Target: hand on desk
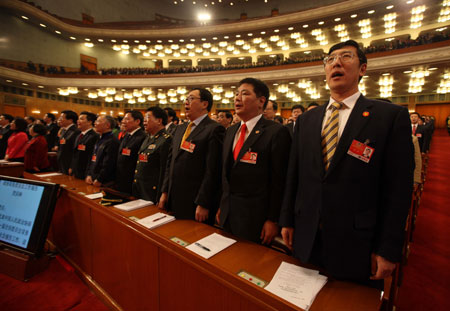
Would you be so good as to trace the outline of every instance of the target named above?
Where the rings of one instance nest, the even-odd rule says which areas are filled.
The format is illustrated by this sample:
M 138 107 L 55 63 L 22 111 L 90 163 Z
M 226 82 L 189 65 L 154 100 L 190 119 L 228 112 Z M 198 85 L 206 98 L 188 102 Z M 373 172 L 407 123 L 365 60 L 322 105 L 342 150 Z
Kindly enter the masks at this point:
M 68 175 L 72 175 L 73 171 L 72 168 L 69 168 L 68 171 Z
M 87 176 L 85 179 L 85 181 L 86 183 L 91 185 L 92 183 L 93 185 L 93 181 L 91 176 Z
M 96 179 L 93 183 L 93 185 L 97 187 L 101 187 L 102 185 L 102 183 L 97 180 Z
M 373 280 L 383 279 L 389 277 L 395 269 L 396 265 L 395 263 L 391 262 L 384 258 L 378 255 L 374 254 L 372 254 L 371 260 L 372 276 L 369 278 Z
M 284 242 L 289 249 L 292 250 L 294 228 L 290 227 L 283 227 L 281 231 L 281 234 Z
M 159 201 L 157 205 L 158 208 L 164 210 L 168 199 L 167 192 L 163 192 L 160 197 Z
M 203 222 L 207 219 L 208 219 L 209 214 L 209 210 L 208 209 L 201 207 L 203 206 L 198 205 L 196 209 L 195 216 L 195 220 L 199 222 Z
M 220 224 L 220 212 L 221 212 L 220 208 L 219 208 L 216 213 L 215 220 L 218 225 Z
M 261 244 L 270 244 L 274 237 L 278 235 L 279 231 L 279 228 L 277 224 L 269 220 L 265 220 L 267 221 L 264 223 L 260 238 L 262 240 Z

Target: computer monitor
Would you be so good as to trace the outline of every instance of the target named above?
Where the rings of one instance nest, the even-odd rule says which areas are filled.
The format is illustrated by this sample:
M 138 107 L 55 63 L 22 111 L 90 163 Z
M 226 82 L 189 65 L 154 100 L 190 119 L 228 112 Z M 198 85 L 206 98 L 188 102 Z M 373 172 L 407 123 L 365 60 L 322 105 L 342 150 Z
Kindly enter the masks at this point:
M 59 185 L 52 183 L 5 176 L 0 175 L 0 244 L 1 246 L 15 249 L 30 255 L 39 256 L 42 254 L 56 202 Z

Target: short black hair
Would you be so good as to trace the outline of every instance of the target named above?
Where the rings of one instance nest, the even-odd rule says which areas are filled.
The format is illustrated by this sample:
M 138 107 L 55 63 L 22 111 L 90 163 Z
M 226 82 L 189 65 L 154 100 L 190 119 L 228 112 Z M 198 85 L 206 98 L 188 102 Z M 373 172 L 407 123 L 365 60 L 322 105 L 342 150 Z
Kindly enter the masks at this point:
M 52 113 L 48 113 L 50 112 L 46 113 L 47 117 L 51 119 L 53 121 L 55 121 L 55 115 Z
M 34 124 L 32 127 L 33 132 L 34 132 L 39 135 L 45 135 L 47 134 L 47 130 L 45 126 L 42 124 Z
M 27 119 L 31 121 L 31 123 L 35 122 L 36 118 L 35 120 L 35 117 L 31 116 L 26 116 L 25 119 Z
M 212 108 L 213 104 L 213 97 L 211 93 L 211 92 L 204 88 L 195 88 L 190 91 L 191 92 L 197 90 L 199 91 L 200 95 L 200 100 L 202 101 L 206 101 L 208 102 L 207 111 L 210 112 Z
M 284 121 L 282 117 L 280 116 L 275 116 L 274 119 L 274 121 L 279 122 L 277 123 L 283 124 Z
M 316 102 L 312 102 L 308 105 L 308 109 L 310 107 L 315 107 L 313 106 L 317 107 L 320 105 Z
M 14 118 L 12 115 L 8 114 L 2 114 L 3 117 L 10 122 L 11 122 L 15 119 Z
M 421 115 L 417 112 L 412 112 L 411 111 L 410 116 L 413 115 L 417 115 L 420 119 L 421 117 Z
M 65 110 L 61 112 L 61 114 L 65 113 L 65 118 L 69 120 L 69 119 L 73 121 L 73 123 L 76 123 L 78 119 L 78 116 L 74 111 L 70 110 Z
M 174 109 L 170 107 L 165 107 L 164 110 L 167 114 L 168 116 L 173 118 L 176 117 L 176 113 Z M 148 109 L 147 111 L 149 111 Z
M 225 113 L 225 117 L 228 119 L 232 119 L 233 117 L 232 113 L 230 111 L 226 110 L 222 110 L 222 111 L 217 112 L 220 113 Z
M 95 121 L 96 121 L 97 117 L 94 113 L 86 111 L 84 111 L 80 113 L 80 117 L 82 115 L 86 115 L 86 119 L 91 122 L 93 126 Z
M 292 105 L 291 111 L 296 110 L 294 109 L 299 109 L 303 112 L 305 112 L 305 109 L 303 105 L 298 104 L 293 106 Z
M 249 84 L 253 86 L 255 94 L 259 97 L 264 96 L 265 98 L 265 102 L 263 108 L 264 109 L 265 109 L 270 96 L 270 92 L 268 86 L 262 81 L 258 79 L 252 78 L 245 78 L 239 82 L 239 87 L 243 84 Z
M 137 110 L 129 110 L 125 112 L 125 115 L 129 113 L 135 121 L 136 120 L 140 120 L 140 122 L 139 126 L 142 127 L 143 127 L 143 116 L 141 112 Z
M 15 119 L 14 117 L 15 129 L 16 127 L 15 131 L 18 132 L 25 132 L 27 128 L 27 123 L 25 119 L 20 117 L 16 117 Z
M 274 111 L 278 111 L 278 103 L 276 101 L 272 100 L 269 99 L 270 102 L 272 102 L 272 104 Z
M 157 106 L 152 106 L 154 107 L 150 107 L 145 111 L 150 112 L 152 112 L 153 116 L 158 119 L 161 119 L 164 126 L 167 125 L 168 117 L 168 115 L 165 110 L 167 108 L 163 109 Z
M 365 64 L 367 64 L 367 58 L 357 42 L 353 40 L 346 40 L 348 41 L 341 42 L 336 44 L 331 47 L 328 53 L 329 56 L 333 51 L 340 49 L 341 49 L 346 46 L 352 46 L 356 48 L 359 61 L 360 61 L 360 65 Z

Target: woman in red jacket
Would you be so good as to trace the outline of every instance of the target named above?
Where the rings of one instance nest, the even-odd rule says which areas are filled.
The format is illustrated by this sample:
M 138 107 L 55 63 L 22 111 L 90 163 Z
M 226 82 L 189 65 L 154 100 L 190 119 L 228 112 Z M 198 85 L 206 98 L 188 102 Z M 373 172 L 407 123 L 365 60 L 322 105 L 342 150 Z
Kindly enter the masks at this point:
M 17 117 L 11 122 L 10 128 L 13 132 L 9 138 L 6 152 L 5 159 L 6 160 L 14 162 L 24 162 L 25 146 L 28 140 L 28 137 L 26 133 L 27 123 L 23 118 Z
M 45 138 L 47 131 L 45 126 L 41 124 L 34 124 L 30 129 L 30 134 L 32 137 L 27 143 L 25 147 L 25 157 L 24 161 L 25 171 L 33 173 L 47 171 L 49 170 L 50 164 L 48 158 L 48 146 L 47 142 Z

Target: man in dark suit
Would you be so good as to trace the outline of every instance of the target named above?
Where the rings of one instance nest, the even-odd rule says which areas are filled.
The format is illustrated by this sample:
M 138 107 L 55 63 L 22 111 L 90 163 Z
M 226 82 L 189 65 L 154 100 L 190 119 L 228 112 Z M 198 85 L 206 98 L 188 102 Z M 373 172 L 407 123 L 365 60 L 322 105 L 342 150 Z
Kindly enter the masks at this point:
M 164 108 L 164 109 L 167 114 L 168 118 L 167 124 L 165 126 L 166 130 L 169 134 L 173 136 L 174 133 L 177 126 L 174 122 L 175 118 L 176 118 L 176 114 L 175 110 L 169 107 Z
M 250 240 L 257 243 L 269 244 L 279 232 L 279 228 L 277 224 L 282 201 L 291 140 L 288 129 L 279 123 L 263 118 L 263 112 L 269 97 L 269 90 L 266 84 L 259 80 L 251 78 L 241 80 L 235 98 L 235 110 L 241 121 L 228 129 L 225 137 L 223 149 L 222 187 L 223 191 L 219 210 L 216 217 L 220 225 L 226 230 L 237 236 Z
M 12 131 L 10 128 L 10 124 L 14 119 L 14 117 L 8 114 L 4 114 L 0 115 L 0 159 L 4 159 L 8 143 L 8 140 L 12 133 Z
M 286 125 L 291 135 L 292 138 L 295 126 L 295 124 L 296 122 L 298 117 L 305 112 L 305 108 L 301 105 L 293 105 L 291 109 L 291 116 L 289 119 L 290 122 Z
M 220 193 L 221 159 L 222 146 L 225 129 L 219 124 L 208 117 L 208 113 L 211 109 L 213 104 L 212 94 L 206 89 L 198 88 L 190 91 L 185 101 L 185 113 L 190 123 L 177 126 L 173 139 L 172 146 L 168 159 L 168 167 L 159 204 L 160 208 L 167 207 L 168 210 L 173 212 L 177 219 L 194 219 L 200 222 L 213 223 L 219 200 Z
M 367 59 L 355 41 L 350 40 L 333 46 L 324 60 L 326 79 L 331 93 L 329 103 L 307 112 L 299 117 L 294 134 L 289 163 L 285 194 L 280 219 L 283 239 L 287 245 L 293 247 L 294 255 L 303 262 L 307 262 L 323 267 L 328 274 L 336 278 L 348 279 L 378 288 L 383 286 L 382 279 L 390 275 L 402 257 L 405 223 L 410 205 L 413 186 L 413 149 L 408 111 L 404 107 L 380 101 L 367 99 L 358 91 L 358 82 L 366 72 Z
M 272 100 L 268 100 L 263 112 L 265 118 L 269 120 L 274 120 L 275 117 L 278 109 L 278 104 L 276 101 Z
M 426 153 L 427 151 L 426 147 L 427 147 L 429 136 L 427 129 L 423 124 L 420 124 L 423 122 L 420 117 L 419 113 L 415 112 L 411 112 L 413 113 L 410 113 L 411 126 L 412 134 L 413 135 L 417 137 L 419 141 L 419 145 L 422 153 Z
M 81 133 L 78 136 L 75 141 L 73 149 L 73 156 L 71 164 L 71 168 L 69 170 L 69 175 L 74 175 L 76 178 L 85 180 L 88 166 L 91 160 L 95 145 L 99 138 L 99 135 L 93 130 L 93 126 L 96 119 L 96 115 L 90 112 L 83 111 L 81 112 L 77 121 L 77 126 Z
M 59 126 L 56 123 L 54 114 L 50 113 L 46 113 L 43 120 L 44 120 L 47 131 L 47 133 L 45 136 L 48 146 L 48 150 L 51 151 L 57 143 L 58 137 Z
M 172 142 L 172 138 L 165 129 L 167 121 L 167 114 L 161 107 L 150 107 L 147 110 L 144 120 L 144 127 L 148 135 L 142 144 L 140 148 L 134 176 L 132 191 L 132 195 L 137 198 L 151 201 L 157 203 L 161 194 L 161 189 L 164 179 L 169 151 Z
M 67 175 L 71 164 L 73 153 L 73 148 L 76 139 L 81 132 L 77 129 L 76 123 L 79 116 L 73 111 L 69 110 L 64 110 L 66 111 L 62 111 L 60 117 L 58 121 L 61 127 L 60 131 L 59 144 L 56 148 L 57 150 L 57 160 L 59 171 Z
M 112 130 L 115 126 L 115 121 L 113 117 L 104 115 L 97 118 L 95 122 L 95 130 L 100 136 L 100 138 L 95 145 L 94 150 L 87 172 L 86 183 L 91 184 L 98 187 L 103 186 L 110 186 L 114 182 L 115 176 L 117 154 L 120 143 L 116 137 L 112 134 Z
M 127 111 L 122 121 L 125 129 L 126 133 L 120 143 L 119 150 L 117 157 L 117 166 L 115 185 L 115 189 L 126 194 L 130 195 L 132 190 L 132 183 L 133 183 L 136 164 L 138 157 L 138 153 L 143 141 L 146 137 L 146 134 L 142 128 L 143 124 L 143 116 L 141 112 L 136 110 L 131 111 Z

